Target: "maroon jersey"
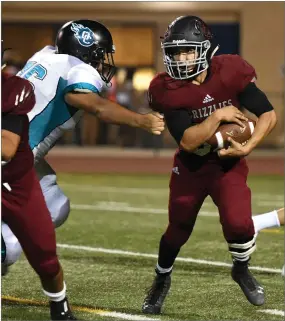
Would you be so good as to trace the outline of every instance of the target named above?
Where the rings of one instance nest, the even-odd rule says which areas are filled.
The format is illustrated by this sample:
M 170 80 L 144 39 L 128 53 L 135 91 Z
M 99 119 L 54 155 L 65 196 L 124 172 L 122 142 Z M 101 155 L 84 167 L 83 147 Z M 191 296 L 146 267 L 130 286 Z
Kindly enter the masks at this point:
M 2 72 L 1 76 L 2 80 L 1 113 L 7 113 L 15 115 L 25 115 L 32 110 L 35 104 L 35 97 L 34 93 L 33 88 L 29 81 L 24 79 L 17 76 L 10 76 Z
M 209 116 L 213 112 L 217 109 L 227 106 L 232 105 L 239 107 L 237 96 L 246 86 L 249 83 L 254 80 L 256 76 L 254 68 L 250 65 L 238 55 L 222 55 L 213 57 L 211 63 L 209 76 L 201 86 L 193 84 L 191 81 L 183 80 L 175 80 L 171 78 L 165 73 L 158 74 L 152 81 L 149 88 L 149 96 L 151 108 L 163 113 L 167 110 L 184 108 L 189 109 L 194 123 L 199 123 Z
M 12 132 L 20 134 L 20 144 L 15 155 L 9 162 L 2 166 L 2 193 L 1 197 L 2 209 L 2 221 L 6 223 L 19 241 L 27 257 L 28 261 L 41 278 L 45 278 L 46 276 L 55 277 L 58 273 L 60 267 L 56 253 L 56 242 L 54 229 L 50 214 L 47 208 L 34 166 L 33 165 L 34 158 L 28 142 L 28 136 L 29 122 L 27 114 L 33 107 L 35 103 L 35 98 L 33 89 L 28 81 L 18 77 L 13 77 L 9 78 L 5 75 L 2 75 L 2 123 L 7 122 L 3 127 Z M 21 118 L 21 126 L 16 122 Z
M 177 109 L 184 109 L 188 110 L 193 124 L 197 124 L 203 121 L 217 109 L 232 105 L 240 109 L 238 94 L 251 82 L 255 80 L 256 76 L 255 69 L 238 55 L 222 55 L 213 57 L 210 67 L 209 74 L 204 82 L 200 85 L 196 85 L 187 80 L 174 80 L 166 73 L 159 73 L 152 81 L 149 88 L 149 102 L 152 109 L 162 113 Z M 188 154 L 191 158 L 191 162 L 195 160 L 195 155 L 199 155 L 197 159 L 200 162 L 204 162 L 202 155 L 208 158 L 217 158 L 216 153 L 211 153 L 211 148 L 208 144 L 204 144 L 192 154 Z
M 1 112 L 3 120 L 8 115 L 25 115 L 34 108 L 35 101 L 35 97 L 33 89 L 30 83 L 26 80 L 16 76 L 9 77 L 2 73 L 2 107 Z M 33 154 L 30 148 L 28 135 L 29 129 L 29 123 L 28 116 L 26 116 L 19 146 L 13 158 L 7 163 L 2 166 L 2 182 L 11 184 L 22 178 L 33 166 L 34 160 Z

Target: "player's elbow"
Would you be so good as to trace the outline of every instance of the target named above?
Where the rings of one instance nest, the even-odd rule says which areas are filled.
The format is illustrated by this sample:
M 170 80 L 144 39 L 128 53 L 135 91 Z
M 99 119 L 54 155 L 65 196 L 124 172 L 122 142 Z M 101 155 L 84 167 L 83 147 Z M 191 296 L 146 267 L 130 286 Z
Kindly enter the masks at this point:
M 268 111 L 260 115 L 259 120 L 262 116 L 263 120 L 264 118 L 269 125 L 270 123 L 270 128 L 272 129 L 276 126 L 277 122 L 277 116 L 275 110 L 271 110 L 269 111 Z
M 7 144 L 3 144 L 3 140 L 2 143 L 1 157 L 2 161 L 8 162 L 9 161 L 15 156 L 17 150 L 18 149 L 14 147 L 16 146 L 8 146 Z
M 2 160 L 6 162 L 10 161 L 15 155 L 17 151 L 18 147 L 20 143 L 20 136 L 17 135 L 13 133 L 9 132 L 5 130 L 2 130 L 1 141 L 2 139 L 1 158 Z
M 98 94 L 91 92 L 90 93 L 70 92 L 71 93 L 66 93 L 64 98 L 66 103 L 71 106 L 85 111 L 96 115 L 97 116 L 99 115 L 102 108 L 102 102 L 103 98 L 101 98 Z
M 277 122 L 277 116 L 275 110 L 273 110 L 269 112 L 268 111 L 269 115 L 272 128 L 276 126 Z
M 277 123 L 277 116 L 275 111 L 273 111 L 275 110 L 271 111 L 271 116 L 270 114 L 271 120 L 271 124 L 273 129 L 276 125 Z
M 194 152 L 197 148 L 199 146 L 197 146 L 192 143 L 187 139 L 186 140 L 183 136 L 182 138 L 179 145 L 180 149 L 184 150 L 185 151 L 190 153 Z

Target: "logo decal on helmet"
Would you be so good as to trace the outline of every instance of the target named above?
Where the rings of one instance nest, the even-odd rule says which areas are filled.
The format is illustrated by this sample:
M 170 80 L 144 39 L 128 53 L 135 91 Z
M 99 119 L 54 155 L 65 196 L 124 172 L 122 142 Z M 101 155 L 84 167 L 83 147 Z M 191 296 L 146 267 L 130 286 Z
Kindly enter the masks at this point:
M 72 23 L 71 29 L 75 34 L 75 36 L 80 44 L 81 45 L 85 47 L 89 47 L 97 43 L 94 34 L 91 29 L 80 24 Z

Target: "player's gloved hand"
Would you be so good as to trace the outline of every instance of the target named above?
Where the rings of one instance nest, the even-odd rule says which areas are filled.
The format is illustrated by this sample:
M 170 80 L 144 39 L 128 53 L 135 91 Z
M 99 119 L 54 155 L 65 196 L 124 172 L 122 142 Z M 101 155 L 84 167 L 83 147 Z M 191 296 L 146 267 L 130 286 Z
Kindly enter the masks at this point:
M 230 137 L 228 137 L 228 141 L 229 141 L 231 145 L 226 149 L 222 149 L 218 151 L 218 154 L 220 158 L 221 158 L 242 157 L 247 156 L 251 151 L 246 144 L 241 144 L 237 142 Z
M 146 114 L 142 115 L 140 125 L 140 127 L 155 135 L 160 135 L 161 133 L 165 128 L 164 116 L 157 112 L 153 112 Z
M 233 122 L 238 124 L 239 126 L 244 127 L 245 127 L 242 121 L 246 121 L 248 120 L 244 114 L 237 108 L 231 105 L 231 106 L 224 107 L 220 109 L 217 109 L 215 112 L 218 116 L 220 120 L 220 121 L 229 122 Z

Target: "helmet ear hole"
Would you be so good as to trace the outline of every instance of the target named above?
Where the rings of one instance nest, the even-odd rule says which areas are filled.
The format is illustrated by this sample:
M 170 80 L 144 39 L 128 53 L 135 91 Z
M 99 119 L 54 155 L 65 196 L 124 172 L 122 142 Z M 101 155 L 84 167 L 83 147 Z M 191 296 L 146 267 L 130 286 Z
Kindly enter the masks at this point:
M 89 60 L 89 55 L 87 54 L 82 54 L 81 58 L 83 61 L 83 62 L 87 63 Z
M 97 49 L 93 52 L 93 56 L 92 58 L 96 60 L 104 60 L 105 52 L 106 52 L 104 48 L 98 47 L 100 48 L 95 48 Z

